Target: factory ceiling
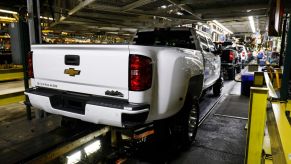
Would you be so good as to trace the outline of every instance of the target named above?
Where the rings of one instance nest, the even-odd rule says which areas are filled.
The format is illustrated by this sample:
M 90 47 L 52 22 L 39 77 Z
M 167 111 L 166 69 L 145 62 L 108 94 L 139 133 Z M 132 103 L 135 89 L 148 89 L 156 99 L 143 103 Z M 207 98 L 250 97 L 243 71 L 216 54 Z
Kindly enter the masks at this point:
M 258 30 L 262 31 L 266 30 L 269 9 L 271 5 L 269 0 L 46 0 L 40 1 L 41 15 L 43 16 L 53 18 L 53 21 L 50 21 L 50 28 L 55 29 L 64 30 L 91 31 L 93 32 L 105 30 L 112 31 L 126 31 L 130 32 L 135 29 L 146 28 L 175 26 L 183 24 L 187 24 L 217 20 L 235 33 L 241 32 L 246 33 L 251 32 L 248 22 L 248 16 L 254 16 L 254 21 Z M 19 8 L 26 6 L 26 1 L 10 0 L 1 0 L 0 5 L 7 9 L 19 10 Z M 290 8 L 290 2 L 287 2 L 286 7 Z

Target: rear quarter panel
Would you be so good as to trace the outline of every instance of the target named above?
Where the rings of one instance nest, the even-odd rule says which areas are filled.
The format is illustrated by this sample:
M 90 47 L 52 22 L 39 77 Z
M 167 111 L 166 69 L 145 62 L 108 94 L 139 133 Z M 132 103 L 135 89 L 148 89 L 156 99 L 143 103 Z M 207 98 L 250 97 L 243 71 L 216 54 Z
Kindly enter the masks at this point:
M 188 49 L 178 48 L 161 47 L 145 46 L 135 46 L 133 45 L 129 46 L 130 54 L 135 54 L 144 55 L 152 58 L 153 62 L 153 77 L 152 88 L 146 91 L 142 92 L 137 92 L 129 91 L 129 101 L 138 103 L 142 102 L 151 104 L 150 112 L 148 117 L 148 121 L 151 121 L 166 118 L 173 115 L 179 111 L 183 106 L 189 83 L 190 78 L 194 76 L 203 74 L 203 58 L 201 52 Z

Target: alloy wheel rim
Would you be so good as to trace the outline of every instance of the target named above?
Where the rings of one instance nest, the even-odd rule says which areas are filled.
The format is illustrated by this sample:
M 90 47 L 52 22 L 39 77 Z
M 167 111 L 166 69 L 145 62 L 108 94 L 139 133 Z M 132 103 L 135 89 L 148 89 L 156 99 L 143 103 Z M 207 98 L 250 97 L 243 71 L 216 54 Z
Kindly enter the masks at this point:
M 197 122 L 198 116 L 195 105 L 193 105 L 192 109 L 190 111 L 188 121 L 188 136 L 190 140 L 192 140 L 194 136 L 195 131 L 197 127 Z

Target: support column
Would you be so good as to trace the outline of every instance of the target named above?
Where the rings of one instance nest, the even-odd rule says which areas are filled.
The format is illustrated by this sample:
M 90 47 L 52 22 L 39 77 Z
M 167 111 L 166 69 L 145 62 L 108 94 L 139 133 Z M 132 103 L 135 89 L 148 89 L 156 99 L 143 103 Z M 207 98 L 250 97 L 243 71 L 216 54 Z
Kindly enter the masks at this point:
M 284 65 L 282 81 L 280 93 L 280 100 L 282 101 L 286 101 L 290 95 L 289 94 L 289 87 L 291 87 L 291 86 L 289 86 L 290 77 L 291 69 L 291 30 L 289 29 L 288 32 L 287 40 L 287 44 L 285 56 Z M 289 19 L 289 27 L 290 29 L 291 25 L 291 16 Z
M 280 55 L 279 62 L 279 66 L 282 66 L 283 64 L 283 57 L 284 57 L 283 55 L 285 47 L 286 35 L 286 29 L 287 21 L 288 17 L 287 19 L 288 14 L 284 14 L 286 15 L 283 21 L 283 28 L 282 33 L 281 46 Z
M 41 34 L 40 17 L 40 13 L 39 0 L 27 0 L 28 19 L 29 28 L 30 42 L 32 44 L 41 44 Z
M 40 4 L 39 0 L 27 0 L 28 21 L 29 28 L 29 32 L 30 44 L 41 44 L 42 41 L 41 36 L 40 16 L 40 8 L 39 4 Z M 36 119 L 40 119 L 44 113 L 44 112 L 38 109 L 35 109 L 35 115 Z M 24 80 L 25 82 L 25 89 L 28 89 L 29 87 L 29 80 L 28 76 L 25 76 Z M 25 68 L 27 64 L 27 61 L 25 61 Z M 29 101 L 27 97 L 26 99 L 28 101 Z M 27 109 L 28 107 L 30 105 L 27 105 Z

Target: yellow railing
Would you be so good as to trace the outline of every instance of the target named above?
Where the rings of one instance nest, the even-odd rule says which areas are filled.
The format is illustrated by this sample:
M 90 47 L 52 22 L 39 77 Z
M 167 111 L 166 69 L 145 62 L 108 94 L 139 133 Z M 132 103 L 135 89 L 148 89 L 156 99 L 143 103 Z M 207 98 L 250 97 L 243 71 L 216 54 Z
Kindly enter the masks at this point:
M 21 65 L 0 65 L 0 81 L 4 81 L 13 80 L 23 79 L 24 78 L 23 69 Z
M 291 111 L 291 102 L 282 102 L 278 101 L 278 97 L 276 91 L 273 87 L 273 82 L 269 77 L 269 73 L 264 72 L 264 80 L 266 87 L 264 88 L 252 87 L 251 92 L 249 108 L 249 118 L 248 122 L 247 143 L 245 161 L 246 164 L 260 164 L 268 161 L 263 158 L 267 156 L 264 156 L 263 149 L 264 136 L 269 135 L 271 147 L 271 153 L 273 154 L 268 155 L 269 163 L 271 158 L 271 163 L 286 164 L 291 164 L 291 127 L 287 117 L 286 111 Z M 258 85 L 262 84 L 262 79 L 261 81 L 262 73 L 255 73 L 254 83 Z M 280 87 L 280 79 L 279 70 L 277 74 L 275 71 L 275 82 L 278 87 Z M 269 131 L 266 135 L 265 130 Z M 270 104 L 268 108 L 267 107 L 268 102 Z M 266 127 L 266 119 L 267 121 L 267 130 Z

